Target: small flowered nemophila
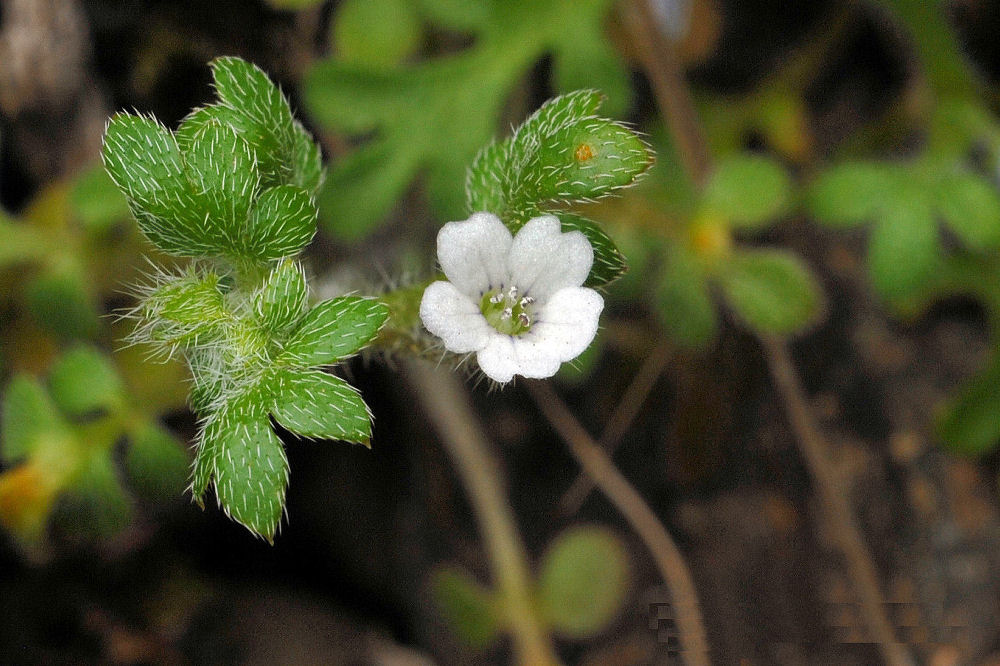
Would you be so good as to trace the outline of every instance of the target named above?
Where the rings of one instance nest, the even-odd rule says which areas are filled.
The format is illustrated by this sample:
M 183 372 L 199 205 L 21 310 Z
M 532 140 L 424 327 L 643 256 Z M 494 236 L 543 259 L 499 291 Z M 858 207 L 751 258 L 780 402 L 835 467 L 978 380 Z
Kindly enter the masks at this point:
M 596 291 L 582 286 L 593 264 L 593 249 L 587 238 L 579 231 L 563 233 L 558 218 L 549 215 L 532 218 L 513 236 L 496 215 L 480 211 L 464 221 L 449 222 L 440 230 L 437 240 L 438 258 L 447 281 L 436 281 L 425 289 L 419 312 L 426 329 L 441 338 L 447 350 L 457 353 L 476 353 L 479 368 L 490 378 L 504 384 L 517 375 L 530 378 L 546 378 L 555 374 L 562 363 L 578 357 L 594 339 L 604 302 Z

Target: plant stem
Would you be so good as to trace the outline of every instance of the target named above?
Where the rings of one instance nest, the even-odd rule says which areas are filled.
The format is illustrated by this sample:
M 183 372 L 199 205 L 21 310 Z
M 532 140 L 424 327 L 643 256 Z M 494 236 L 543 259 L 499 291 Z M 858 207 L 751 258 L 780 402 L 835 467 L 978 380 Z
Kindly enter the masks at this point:
M 428 363 L 419 360 L 407 359 L 403 361 L 406 375 L 443 442 L 467 491 L 487 549 L 496 586 L 505 608 L 507 624 L 513 636 L 518 663 L 528 666 L 546 666 L 560 663 L 546 630 L 538 618 L 532 600 L 532 581 L 525 551 L 502 487 L 502 476 L 498 463 L 490 452 L 490 445 L 478 424 L 464 388 L 451 372 L 438 372 Z
M 827 445 L 814 421 L 784 340 L 758 335 L 776 386 L 783 400 L 797 444 L 819 493 L 823 510 L 846 562 L 848 575 L 859 598 L 864 618 L 886 661 L 893 666 L 900 666 L 914 663 L 904 645 L 897 641 L 885 613 L 874 564 L 857 528 L 854 524 L 850 507 L 826 455 Z M 627 22 L 640 52 L 640 58 L 652 85 L 670 132 L 680 147 L 685 167 L 694 181 L 703 185 L 712 171 L 707 149 L 685 79 L 668 40 L 659 32 L 646 0 L 634 0 L 628 6 Z
M 764 350 L 770 372 L 787 410 L 789 420 L 814 483 L 833 536 L 844 557 L 848 572 L 859 598 L 862 613 L 887 662 L 892 665 L 905 665 L 914 663 L 904 645 L 896 640 L 892 627 L 885 614 L 876 570 L 859 531 L 853 522 L 851 508 L 842 489 L 844 484 L 829 460 L 827 454 L 828 446 L 821 434 L 808 406 L 785 341 L 774 337 L 758 336 Z
M 619 510 L 647 547 L 670 591 L 676 616 L 679 639 L 684 649 L 685 661 L 693 666 L 710 664 L 707 639 L 693 578 L 679 549 L 654 513 L 635 489 L 619 471 L 605 453 L 580 424 L 547 382 L 530 380 L 524 383 L 527 390 L 567 445 L 581 466 L 614 506 Z
M 599 444 L 609 457 L 613 455 L 642 407 L 672 354 L 673 345 L 668 342 L 661 342 L 652 350 L 636 373 L 609 419 L 600 437 Z M 564 493 L 560 502 L 560 510 L 565 515 L 575 514 L 594 488 L 594 482 L 585 472 L 581 472 L 569 489 Z

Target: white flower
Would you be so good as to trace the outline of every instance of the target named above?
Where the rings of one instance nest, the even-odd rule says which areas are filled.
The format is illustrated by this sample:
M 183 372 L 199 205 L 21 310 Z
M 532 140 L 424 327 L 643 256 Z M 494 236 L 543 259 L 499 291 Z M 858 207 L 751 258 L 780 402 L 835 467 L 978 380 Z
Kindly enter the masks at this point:
M 485 374 L 499 383 L 507 383 L 516 375 L 540 379 L 554 375 L 562 363 L 581 355 L 595 337 L 604 300 L 596 291 L 582 286 L 593 264 L 593 250 L 587 238 L 579 230 L 562 234 L 559 220 L 551 215 L 532 218 L 514 237 L 496 215 L 483 212 L 473 214 L 468 220 L 446 223 L 437 236 L 437 255 L 447 281 L 435 281 L 424 291 L 419 314 L 427 330 L 441 338 L 446 348 L 455 353 L 476 353 L 478 364 Z

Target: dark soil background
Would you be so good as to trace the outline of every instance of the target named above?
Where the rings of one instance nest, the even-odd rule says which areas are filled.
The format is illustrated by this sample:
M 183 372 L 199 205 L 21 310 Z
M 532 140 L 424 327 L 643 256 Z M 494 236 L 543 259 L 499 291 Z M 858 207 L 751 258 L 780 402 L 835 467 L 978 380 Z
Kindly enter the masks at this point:
M 489 569 L 463 489 L 410 387 L 393 365 L 374 358 L 351 368 L 376 417 L 372 451 L 332 444 L 288 441 L 292 476 L 287 522 L 273 547 L 255 539 L 212 507 L 203 512 L 181 499 L 113 543 L 64 547 L 45 563 L 29 562 L 6 536 L 0 536 L 0 663 L 505 664 L 508 644 L 472 654 L 451 637 L 429 602 L 424 580 L 433 566 L 457 561 L 487 580 Z M 948 299 L 915 321 L 899 322 L 872 296 L 864 275 L 863 234 L 832 235 L 793 219 L 766 239 L 797 249 L 822 278 L 829 304 L 823 323 L 793 343 L 794 357 L 879 573 L 891 621 L 921 664 L 1000 664 L 1000 517 L 996 488 L 996 459 L 966 460 L 942 451 L 929 422 L 942 400 L 981 366 L 989 344 L 985 315 L 971 299 Z M 852 591 L 756 340 L 729 323 L 705 353 L 675 351 L 614 458 L 676 538 L 695 576 L 715 664 L 874 664 L 882 661 L 859 616 Z M 296 102 L 299 73 L 323 48 L 332 6 L 292 15 L 249 0 L 196 1 L 3 0 L 0 35 L 10 30 L 15 6 L 35 5 L 37 33 L 0 61 L 0 204 L 15 213 L 41 186 L 94 160 L 108 113 L 135 108 L 174 126 L 192 107 L 210 99 L 208 59 L 226 53 L 251 59 L 273 75 Z M 591 641 L 558 643 L 567 663 L 609 664 L 679 663 L 671 620 L 660 616 L 669 597 L 642 543 L 598 492 L 573 516 L 561 515 L 558 502 L 579 471 L 576 463 L 522 387 L 472 389 L 478 413 L 503 462 L 511 498 L 528 550 L 536 559 L 559 530 L 582 521 L 607 525 L 626 541 L 634 577 L 626 608 L 612 626 Z M 890 105 L 907 75 L 906 49 L 876 16 L 863 13 L 810 89 L 809 104 L 821 152 Z M 722 35 L 712 56 L 690 71 L 695 86 L 737 94 L 752 87 L 823 21 L 834 2 L 721 1 Z M 589 431 L 598 434 L 660 334 L 652 315 L 632 303 L 611 306 L 605 328 L 614 331 L 592 376 L 558 389 Z M 965 0 L 952 3 L 970 53 L 988 79 L 1000 76 L 999 7 Z M 646 81 L 636 72 L 635 121 L 647 121 L 654 107 Z M 352 251 L 322 240 L 313 251 L 319 267 Z M 183 435 L 193 432 L 191 415 L 175 413 L 169 422 Z M 528 90 L 546 91 L 545 81 L 533 81 Z

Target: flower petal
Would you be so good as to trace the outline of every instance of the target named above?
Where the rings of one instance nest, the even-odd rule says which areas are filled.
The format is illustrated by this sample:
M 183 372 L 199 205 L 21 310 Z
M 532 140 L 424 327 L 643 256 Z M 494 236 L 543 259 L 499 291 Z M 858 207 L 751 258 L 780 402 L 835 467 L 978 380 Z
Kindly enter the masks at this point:
M 604 305 L 603 298 L 594 290 L 582 287 L 563 288 L 553 294 L 537 313 L 530 331 L 524 338 L 535 342 L 541 351 L 563 362 L 571 360 L 579 355 L 589 346 L 597 332 L 599 317 Z
M 437 255 L 443 271 L 450 282 L 463 293 L 477 301 L 485 292 L 510 282 L 506 264 L 512 241 L 510 232 L 496 215 L 483 212 L 474 214 L 466 221 L 447 222 L 437 235 Z
M 496 331 L 487 323 L 478 306 L 448 281 L 436 281 L 425 289 L 420 306 L 420 317 L 428 331 L 441 338 L 446 348 L 454 353 L 465 353 L 481 350 Z
M 517 366 L 514 349 L 514 339 L 510 336 L 497 333 L 489 339 L 486 347 L 477 352 L 477 361 L 482 371 L 492 379 L 500 383 L 508 383 L 517 371 Z
M 562 234 L 560 222 L 555 216 L 548 215 L 530 219 L 513 238 L 508 265 L 512 281 L 524 295 L 529 295 L 542 303 L 550 296 L 565 287 L 579 287 L 586 280 L 593 262 L 593 249 L 588 239 L 579 230 Z

